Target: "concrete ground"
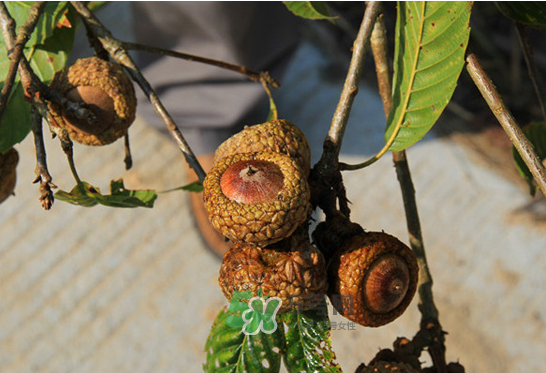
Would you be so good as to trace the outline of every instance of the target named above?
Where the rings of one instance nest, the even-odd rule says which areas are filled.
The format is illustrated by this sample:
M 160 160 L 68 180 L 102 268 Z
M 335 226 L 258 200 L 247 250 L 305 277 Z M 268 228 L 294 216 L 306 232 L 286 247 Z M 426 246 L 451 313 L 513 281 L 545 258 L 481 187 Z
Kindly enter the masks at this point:
M 185 192 L 161 193 L 153 209 L 81 208 L 57 201 L 50 212 L 43 211 L 38 202 L 38 188 L 32 184 L 34 164 L 33 140 L 29 137 L 17 147 L 21 155 L 16 196 L 0 205 L 0 372 L 11 373 L 99 373 L 198 372 L 205 357 L 203 349 L 211 325 L 219 309 L 227 303 L 216 283 L 220 262 L 205 250 L 192 223 Z M 447 137 L 429 136 L 407 152 L 415 183 L 429 265 L 434 279 L 434 295 L 447 336 L 447 357 L 464 365 L 468 372 L 526 372 L 543 370 L 546 365 L 546 232 L 544 200 L 531 200 L 526 191 L 483 165 L 475 155 Z M 123 145 L 119 142 L 101 149 L 75 146 L 76 161 L 82 178 L 106 191 L 111 179 L 123 177 L 128 188 L 167 190 L 184 184 L 182 156 L 171 139 L 159 134 L 139 119 L 131 128 L 134 168 L 126 173 L 123 162 Z M 309 41 L 300 48 L 276 97 L 281 117 L 294 121 L 308 135 L 316 162 L 341 89 L 342 79 L 331 78 L 332 60 Z M 408 242 L 401 197 L 391 159 L 388 155 L 366 170 L 344 173 L 354 219 L 368 230 L 384 230 Z M 345 372 L 353 372 L 360 362 L 370 360 L 379 348 L 390 347 L 397 336 L 411 337 L 418 329 L 419 316 L 415 300 L 405 314 L 393 323 L 379 329 L 333 330 L 333 347 Z M 342 150 L 342 161 L 356 163 L 374 154 L 381 147 L 384 122 L 380 100 L 370 89 L 362 88 L 356 99 Z M 57 140 L 46 139 L 49 166 L 56 185 L 68 191 L 74 183 Z M 449 125 L 442 119 L 437 125 Z M 343 321 L 338 315 L 331 320 Z

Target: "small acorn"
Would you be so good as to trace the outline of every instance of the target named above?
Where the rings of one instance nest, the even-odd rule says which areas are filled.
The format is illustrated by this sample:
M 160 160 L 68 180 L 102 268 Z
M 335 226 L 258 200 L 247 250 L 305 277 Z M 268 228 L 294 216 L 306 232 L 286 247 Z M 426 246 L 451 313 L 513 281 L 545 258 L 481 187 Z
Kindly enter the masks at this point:
M 328 268 L 330 287 L 328 292 L 334 306 L 345 317 L 364 326 L 376 327 L 389 323 L 401 315 L 410 303 L 416 291 L 418 278 L 418 265 L 414 254 L 411 249 L 396 238 L 383 232 L 368 232 L 355 236 L 347 241 L 345 245 L 333 255 Z M 339 296 L 345 297 L 346 302 L 340 301 Z
M 53 119 L 53 123 L 66 130 L 72 140 L 87 145 L 105 145 L 113 142 L 126 134 L 127 130 L 134 120 L 136 112 L 136 98 L 133 84 L 120 65 L 94 57 L 77 60 L 71 67 L 62 70 L 56 74 L 50 85 L 54 89 L 63 94 L 68 100 L 81 103 L 95 115 L 96 121 L 90 122 L 85 119 L 77 118 L 52 102 L 49 106 L 50 112 Z
M 288 120 L 278 119 L 255 125 L 246 127 L 241 131 L 231 137 L 220 145 L 217 149 L 214 156 L 214 163 L 227 156 L 240 153 L 272 152 L 285 154 L 297 160 L 306 177 L 310 174 L 310 148 L 307 140 L 303 132 L 294 124 Z
M 225 157 L 219 160 L 208 173 L 204 181 L 204 203 L 210 221 L 214 227 L 233 242 L 243 242 L 251 245 L 266 246 L 290 236 L 307 218 L 310 195 L 309 185 L 303 172 L 295 159 L 280 153 L 242 153 Z
M 8 197 L 12 195 L 15 187 L 16 181 L 16 167 L 18 163 L 19 159 L 18 152 L 14 148 L 10 148 L 9 150 L 4 153 L 0 153 L 0 203 L 4 202 Z
M 318 302 L 317 298 L 326 293 L 327 281 L 325 262 L 321 252 L 311 245 L 307 237 L 294 235 L 284 240 L 265 248 L 240 244 L 234 244 L 224 256 L 219 275 L 219 283 L 226 298 L 230 301 L 234 291 L 245 291 L 250 290 L 255 297 L 261 294 L 268 297 L 279 297 L 283 303 L 277 313 L 282 313 L 295 308 L 302 310 L 310 309 L 316 306 Z

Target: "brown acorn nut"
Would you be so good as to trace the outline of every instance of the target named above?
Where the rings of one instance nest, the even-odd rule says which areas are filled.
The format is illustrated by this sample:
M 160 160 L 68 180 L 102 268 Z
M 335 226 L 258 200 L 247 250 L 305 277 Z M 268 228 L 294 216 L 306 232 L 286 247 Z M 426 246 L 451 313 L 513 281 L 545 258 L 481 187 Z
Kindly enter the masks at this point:
M 300 224 L 306 220 L 309 207 L 310 192 L 308 183 L 296 161 L 287 155 L 276 153 L 244 153 L 225 157 L 219 160 L 208 173 L 204 181 L 204 202 L 209 219 L 214 227 L 233 242 L 243 242 L 253 245 L 266 246 L 290 236 Z
M 4 202 L 8 197 L 12 195 L 15 187 L 16 181 L 16 167 L 19 160 L 19 156 L 17 151 L 13 148 L 11 148 L 4 153 L 0 153 L 0 203 Z
M 287 120 L 279 119 L 247 127 L 224 142 L 217 149 L 214 156 L 214 163 L 226 156 L 241 153 L 271 152 L 287 154 L 293 158 L 295 158 L 307 177 L 310 171 L 310 148 L 307 140 L 303 132 L 294 124 Z
M 49 105 L 50 112 L 54 120 L 53 123 L 68 131 L 69 136 L 73 140 L 86 145 L 105 145 L 113 142 L 126 134 L 128 128 L 135 119 L 136 107 L 136 98 L 133 85 L 121 67 L 117 64 L 93 57 L 78 60 L 71 66 L 62 70 L 56 74 L 50 85 L 54 89 L 65 95 L 68 100 L 81 103 L 96 116 L 97 121 L 92 123 L 75 117 L 53 103 Z
M 418 278 L 418 265 L 414 254 L 411 249 L 396 238 L 383 232 L 368 232 L 353 237 L 338 251 L 334 254 L 328 268 L 330 282 L 329 295 L 334 306 L 345 317 L 364 326 L 376 327 L 389 323 L 401 315 L 410 303 L 416 291 Z M 345 297 L 346 302 L 340 301 L 339 296 Z
M 224 256 L 219 276 L 219 283 L 226 298 L 230 301 L 234 291 L 252 291 L 253 296 L 258 296 L 261 292 L 263 296 L 280 298 L 282 303 L 278 313 L 282 313 L 295 308 L 299 308 L 303 310 L 311 309 L 317 305 L 317 295 L 325 295 L 327 284 L 326 269 L 324 259 L 320 251 L 313 247 L 307 239 L 297 239 L 293 236 L 274 245 L 264 248 L 242 244 L 234 244 Z

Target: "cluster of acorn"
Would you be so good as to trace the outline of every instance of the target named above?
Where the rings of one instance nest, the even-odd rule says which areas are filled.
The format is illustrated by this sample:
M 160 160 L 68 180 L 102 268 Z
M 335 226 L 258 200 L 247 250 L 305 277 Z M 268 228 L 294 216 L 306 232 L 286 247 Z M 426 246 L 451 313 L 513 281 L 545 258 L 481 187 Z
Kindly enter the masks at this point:
M 310 170 L 310 148 L 303 132 L 292 123 L 285 120 L 276 120 L 248 127 L 224 142 L 216 151 L 213 166 L 204 180 L 204 201 L 210 222 L 220 232 L 232 242 L 231 248 L 224 256 L 220 270 L 219 283 L 226 298 L 230 301 L 234 291 L 250 290 L 255 295 L 276 296 L 282 299 L 280 313 L 296 308 L 307 310 L 316 306 L 317 295 L 329 294 L 337 310 L 349 319 L 366 326 L 380 326 L 393 320 L 403 312 L 412 300 L 417 284 L 418 267 L 413 252 L 396 238 L 382 232 L 360 232 L 343 238 L 343 242 L 326 261 L 323 253 L 311 243 L 308 234 L 308 224 L 310 213 L 310 189 L 308 181 Z M 339 302 L 340 297 L 345 297 L 349 302 Z

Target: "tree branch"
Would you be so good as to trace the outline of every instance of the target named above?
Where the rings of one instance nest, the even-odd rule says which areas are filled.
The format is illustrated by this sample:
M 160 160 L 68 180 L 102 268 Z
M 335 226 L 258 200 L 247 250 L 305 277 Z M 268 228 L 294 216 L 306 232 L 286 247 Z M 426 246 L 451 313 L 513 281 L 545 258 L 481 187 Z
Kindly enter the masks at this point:
M 542 192 L 546 197 L 546 170 L 536 153 L 532 145 L 527 138 L 504 103 L 501 97 L 490 79 L 473 53 L 470 53 L 467 57 L 467 70 L 476 85 L 493 113 L 499 122 L 526 164 Z
M 274 88 L 279 88 L 281 85 L 266 72 L 255 72 L 244 66 L 237 65 L 218 60 L 166 49 L 130 42 L 126 42 L 122 41 L 121 43 L 124 49 L 151 53 L 163 55 L 206 64 L 214 66 L 243 74 L 253 81 L 259 82 L 263 81 L 268 85 Z
M 11 61 L 7 75 L 0 96 L 0 127 L 2 122 L 1 120 L 4 110 L 7 105 L 8 98 L 14 83 L 20 61 L 23 54 L 24 48 L 34 30 L 46 4 L 44 1 L 39 1 L 34 3 L 30 10 L 25 24 L 20 27 L 13 47 L 8 49 L 8 57 Z M 6 26 L 6 33 L 8 29 L 15 30 L 15 23 L 11 17 L 2 17 L 2 30 Z M 2 1 L 0 5 L 0 9 L 2 13 L 7 13 L 7 9 Z
M 429 352 L 439 373 L 447 371 L 445 356 L 444 334 L 438 319 L 438 311 L 434 303 L 432 290 L 433 280 L 427 262 L 420 224 L 419 214 L 415 197 L 415 191 L 405 150 L 398 152 L 393 152 L 393 159 L 403 199 L 410 244 L 417 258 L 420 270 L 418 286 L 419 302 L 419 309 L 422 315 L 421 324 L 421 333 L 428 334 L 427 343 L 422 348 L 428 347 Z M 380 95 L 382 99 L 386 119 L 388 117 L 392 104 L 392 75 L 388 57 L 386 29 L 381 15 L 377 20 L 371 38 L 371 46 L 375 63 Z
M 52 189 L 57 188 L 57 186 L 52 183 L 52 178 L 48 170 L 46 158 L 46 153 L 43 139 L 42 122 L 42 118 L 40 114 L 37 110 L 34 105 L 31 108 L 31 129 L 33 133 L 36 153 L 36 159 L 37 163 L 35 168 L 36 178 L 33 183 L 40 183 L 40 199 L 42 206 L 45 210 L 49 210 L 52 207 L 54 200 Z
M 182 152 L 188 164 L 196 173 L 199 179 L 203 181 L 206 175 L 202 167 L 170 115 L 166 110 L 156 93 L 140 71 L 124 47 L 122 42 L 114 38 L 112 35 L 82 2 L 74 1 L 72 5 L 102 44 L 108 52 L 113 60 L 126 68 L 132 79 L 136 81 L 148 98 L 161 118 Z
M 336 110 L 333 117 L 329 131 L 324 141 L 322 157 L 314 166 L 311 175 L 310 181 L 315 191 L 312 200 L 313 206 L 320 206 L 328 216 L 334 214 L 335 203 L 332 203 L 331 198 L 322 198 L 332 191 L 337 197 L 341 212 L 348 218 L 350 212 L 343 185 L 339 165 L 339 155 L 342 143 L 342 139 L 345 131 L 353 101 L 357 93 L 364 63 L 364 58 L 368 48 L 370 37 L 379 9 L 379 2 L 368 2 L 358 34 L 353 46 L 353 53 L 347 75 Z

